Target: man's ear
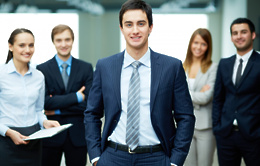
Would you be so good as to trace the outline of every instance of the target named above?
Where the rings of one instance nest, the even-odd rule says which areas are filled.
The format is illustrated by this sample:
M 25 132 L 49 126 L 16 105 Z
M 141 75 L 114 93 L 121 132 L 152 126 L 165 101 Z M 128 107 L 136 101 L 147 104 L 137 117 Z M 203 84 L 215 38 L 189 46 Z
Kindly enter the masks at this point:
M 256 32 L 253 32 L 252 35 L 252 36 L 253 41 L 256 37 Z
M 151 33 L 153 28 L 153 23 L 149 28 L 149 37 Z
M 122 28 L 120 24 L 119 27 L 122 33 L 123 28 L 123 26 Z

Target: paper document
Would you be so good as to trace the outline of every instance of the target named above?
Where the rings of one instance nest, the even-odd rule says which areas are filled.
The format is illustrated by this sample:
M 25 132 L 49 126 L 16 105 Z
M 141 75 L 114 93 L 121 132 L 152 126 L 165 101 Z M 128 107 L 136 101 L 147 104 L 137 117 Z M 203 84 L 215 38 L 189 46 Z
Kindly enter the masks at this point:
M 54 127 L 46 129 L 43 129 L 36 132 L 30 135 L 29 134 L 29 138 L 23 140 L 29 140 L 40 139 L 54 136 L 55 135 L 68 128 L 72 126 L 72 124 L 66 124 L 58 127 Z

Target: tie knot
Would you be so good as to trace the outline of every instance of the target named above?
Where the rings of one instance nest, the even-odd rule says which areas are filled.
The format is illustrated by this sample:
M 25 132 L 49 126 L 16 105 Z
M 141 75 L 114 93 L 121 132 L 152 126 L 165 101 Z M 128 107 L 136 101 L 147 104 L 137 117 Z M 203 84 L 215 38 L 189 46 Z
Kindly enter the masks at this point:
M 61 65 L 63 69 L 66 69 L 68 66 L 68 64 L 66 63 L 64 63 Z
M 134 61 L 131 65 L 136 69 L 141 65 L 141 62 L 137 61 Z
M 241 57 L 239 61 L 241 63 L 243 63 L 243 59 Z

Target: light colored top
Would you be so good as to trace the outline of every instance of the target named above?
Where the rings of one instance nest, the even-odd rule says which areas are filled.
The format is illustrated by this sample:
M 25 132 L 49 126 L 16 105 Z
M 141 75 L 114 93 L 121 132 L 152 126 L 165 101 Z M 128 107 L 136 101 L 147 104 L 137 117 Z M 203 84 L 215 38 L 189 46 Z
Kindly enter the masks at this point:
M 204 73 L 203 74 L 200 68 L 199 70 L 194 81 L 194 82 L 189 79 L 187 80 L 188 84 L 189 90 L 193 104 L 194 110 L 194 114 L 197 120 L 196 119 L 195 125 L 195 129 L 199 130 L 203 130 L 212 128 L 212 102 L 215 82 L 217 70 L 217 65 L 216 63 L 212 63 L 208 70 Z M 204 85 L 209 85 L 210 89 L 204 92 L 200 92 Z M 189 78 L 188 73 L 186 73 L 187 78 Z
M 195 78 L 188 78 L 189 85 L 189 89 L 192 89 L 193 91 L 194 87 Z
M 139 144 L 140 146 L 145 145 L 150 145 L 161 144 L 153 128 L 151 123 L 150 112 L 150 101 L 151 73 L 150 50 L 149 48 L 141 59 L 137 60 L 142 63 L 138 70 L 140 77 L 140 125 Z M 115 129 L 112 134 L 108 138 L 108 140 L 122 144 L 126 145 L 126 132 L 127 112 L 127 108 L 128 94 L 129 84 L 133 69 L 131 63 L 135 61 L 125 50 L 124 58 L 121 75 L 121 96 L 122 112 L 118 123 Z
M 236 75 L 238 68 L 239 62 L 240 64 L 240 59 L 242 59 L 243 60 L 242 65 L 242 69 L 241 74 L 242 76 L 245 69 L 249 59 L 250 58 L 253 51 L 253 49 L 249 51 L 249 52 L 242 56 L 238 54 L 236 54 L 236 59 L 234 65 L 232 78 L 232 82 L 233 82 L 235 86 Z M 238 124 L 236 119 L 234 119 L 233 124 L 234 125 L 236 125 L 237 127 Z
M 37 123 L 39 123 L 42 128 L 43 126 L 43 121 L 47 119 L 43 112 L 44 103 L 45 87 L 44 77 L 42 73 L 34 68 L 30 66 L 28 72 L 23 76 L 17 72 L 12 59 L 8 64 L 1 65 L 0 68 L 0 129 L 0 135 L 5 136 L 6 131 L 11 127 L 26 127 L 31 126 Z

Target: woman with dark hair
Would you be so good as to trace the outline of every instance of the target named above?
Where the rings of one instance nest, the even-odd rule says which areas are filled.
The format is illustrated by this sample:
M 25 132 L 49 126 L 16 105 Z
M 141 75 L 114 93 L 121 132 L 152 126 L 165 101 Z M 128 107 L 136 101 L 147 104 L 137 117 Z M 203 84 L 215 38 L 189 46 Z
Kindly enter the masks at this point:
M 20 165 L 33 166 L 37 166 L 41 164 L 41 140 L 25 141 L 24 139 L 28 138 L 29 135 L 41 128 L 47 128 L 59 126 L 59 122 L 47 120 L 46 116 L 42 112 L 44 104 L 45 84 L 43 74 L 34 68 L 30 67 L 29 63 L 34 51 L 34 36 L 30 30 L 20 28 L 22 29 L 16 29 L 12 32 L 8 41 L 9 45 L 9 50 L 6 64 L 0 66 L 0 141 L 0 164 L 6 166 Z
M 210 32 L 206 29 L 200 28 L 193 33 L 189 42 L 186 58 L 183 65 L 187 76 L 187 80 L 194 108 L 194 113 L 196 117 L 195 129 L 189 153 L 185 162 L 185 166 L 211 166 L 213 162 L 213 157 L 215 149 L 215 138 L 212 131 L 212 104 L 213 92 L 216 75 L 217 65 L 211 61 L 212 53 L 212 40 Z

